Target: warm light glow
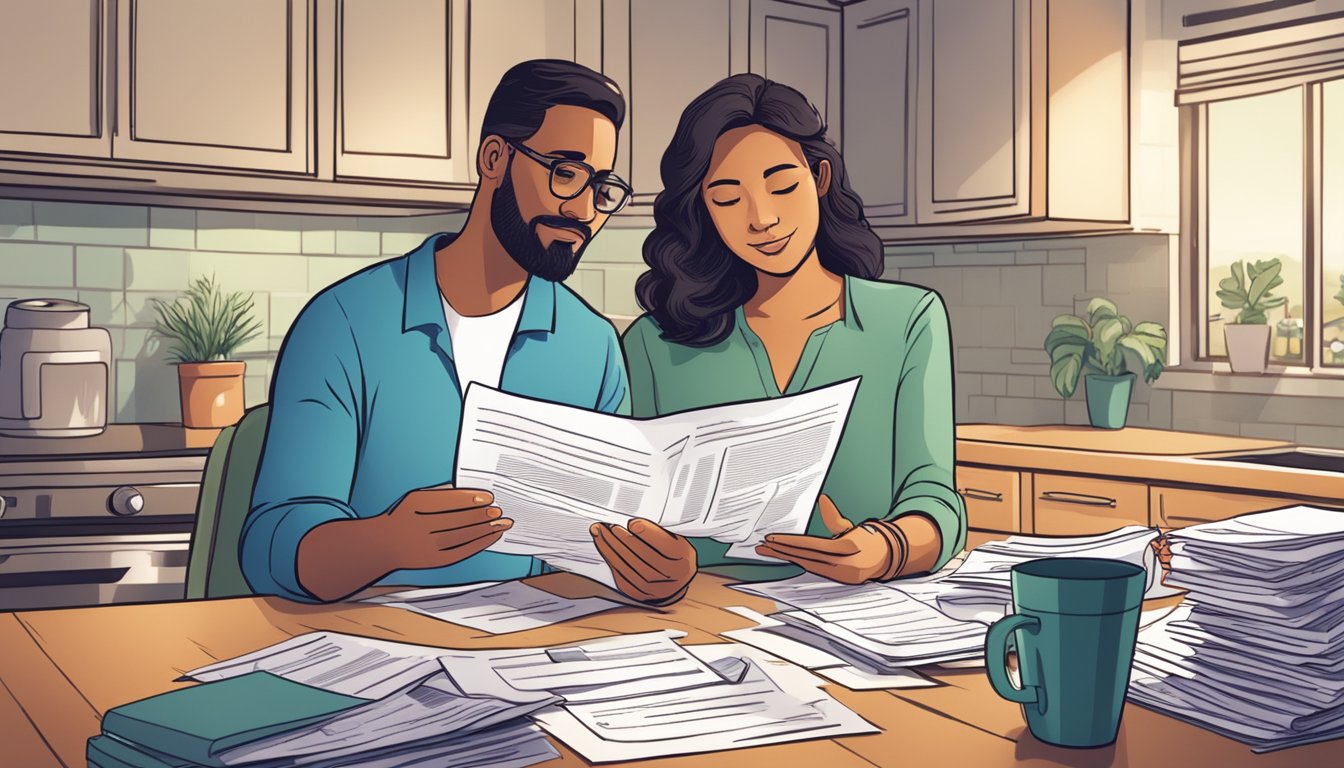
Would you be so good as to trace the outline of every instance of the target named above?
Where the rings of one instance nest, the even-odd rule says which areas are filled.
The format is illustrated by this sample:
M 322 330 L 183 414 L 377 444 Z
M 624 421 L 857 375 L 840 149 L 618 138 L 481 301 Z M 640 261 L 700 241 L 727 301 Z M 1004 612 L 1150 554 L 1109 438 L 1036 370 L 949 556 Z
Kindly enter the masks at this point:
M 1321 304 L 1323 325 L 1319 339 L 1323 347 L 1322 364 L 1329 366 L 1344 366 L 1344 321 L 1344 196 L 1344 80 L 1334 80 L 1323 85 L 1322 134 L 1322 289 Z

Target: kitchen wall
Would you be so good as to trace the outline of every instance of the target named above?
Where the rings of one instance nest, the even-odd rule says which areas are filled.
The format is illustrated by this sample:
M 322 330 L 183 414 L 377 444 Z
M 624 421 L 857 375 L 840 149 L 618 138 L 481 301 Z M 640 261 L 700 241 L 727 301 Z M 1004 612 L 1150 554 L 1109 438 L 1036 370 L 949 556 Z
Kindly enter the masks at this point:
M 190 209 L 0 200 L 0 307 L 17 298 L 49 297 L 74 299 L 91 305 L 92 322 L 111 331 L 115 363 L 109 394 L 111 420 L 123 422 L 170 422 L 180 420 L 176 372 L 164 356 L 167 345 L 152 336 L 153 298 L 172 299 L 192 278 L 213 273 L 224 289 L 252 292 L 264 334 L 240 349 L 239 357 L 247 362 L 246 399 L 248 406 L 266 401 L 275 356 L 293 319 L 315 293 L 362 267 L 413 250 L 432 232 L 460 230 L 464 214 L 411 217 L 341 217 L 239 213 Z M 634 317 L 633 283 L 643 266 L 639 251 L 644 231 L 612 230 L 596 239 L 570 282 L 587 301 L 620 319 Z
M 250 406 L 266 399 L 274 357 L 293 318 L 313 294 L 347 274 L 415 247 L 430 233 L 460 229 L 462 215 L 398 218 L 368 218 L 226 213 L 219 211 L 0 200 L 0 302 L 39 296 L 77 299 L 91 305 L 94 322 L 111 330 L 116 361 L 111 400 L 116 421 L 178 421 L 176 372 L 163 358 L 164 345 L 151 336 L 153 298 L 172 298 L 194 276 L 214 273 L 226 289 L 252 291 L 266 333 L 241 351 L 248 363 L 247 400 Z M 1041 343 L 1055 314 L 1084 310 L 1090 297 L 1106 295 L 1134 320 L 1154 320 L 1170 327 L 1170 234 L 1136 234 L 888 248 L 885 276 L 938 289 L 950 311 L 955 349 L 957 420 L 964 422 L 1084 424 L 1087 420 L 1083 391 L 1066 402 L 1053 389 Z M 1131 425 L 1267 437 L 1344 448 L 1344 411 L 1323 398 L 1178 390 L 1160 380 L 1153 386 L 1137 383 L 1130 414 Z M 607 229 L 594 242 L 569 284 L 620 324 L 637 314 L 632 285 L 644 268 L 639 251 L 646 229 Z

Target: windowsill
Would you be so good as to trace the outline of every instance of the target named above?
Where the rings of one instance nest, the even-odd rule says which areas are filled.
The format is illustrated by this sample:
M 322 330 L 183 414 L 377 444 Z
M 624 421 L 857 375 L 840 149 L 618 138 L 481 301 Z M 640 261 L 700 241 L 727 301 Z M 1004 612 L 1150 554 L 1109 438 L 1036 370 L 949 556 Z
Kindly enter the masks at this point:
M 1302 397 L 1321 397 L 1344 398 L 1344 368 L 1338 373 L 1312 373 L 1308 368 L 1272 366 L 1263 374 L 1232 373 L 1227 363 L 1214 363 L 1208 367 L 1193 367 L 1167 368 L 1151 386 L 1156 389 Z

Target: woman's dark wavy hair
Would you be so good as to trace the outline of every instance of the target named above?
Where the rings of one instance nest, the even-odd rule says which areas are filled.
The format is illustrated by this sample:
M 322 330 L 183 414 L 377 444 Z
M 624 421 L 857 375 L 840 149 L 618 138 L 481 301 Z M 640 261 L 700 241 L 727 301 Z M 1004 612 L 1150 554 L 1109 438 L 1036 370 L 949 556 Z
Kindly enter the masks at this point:
M 753 74 L 739 74 L 720 81 L 691 102 L 683 112 L 674 135 L 660 162 L 663 188 L 654 201 L 655 227 L 643 244 L 643 257 L 650 269 L 638 278 L 635 291 L 640 305 L 659 323 L 663 339 L 696 347 L 708 347 L 725 339 L 734 329 L 735 310 L 757 291 L 757 270 L 737 257 L 720 239 L 701 196 L 701 184 L 708 170 L 715 142 L 726 131 L 754 124 L 799 143 L 814 176 L 821 160 L 829 161 L 831 172 L 829 191 L 820 198 L 820 219 L 815 248 L 823 266 L 833 273 L 871 279 L 879 275 L 883 265 L 881 241 L 866 222 L 860 197 L 851 189 L 840 153 L 825 137 L 825 122 L 799 91 Z

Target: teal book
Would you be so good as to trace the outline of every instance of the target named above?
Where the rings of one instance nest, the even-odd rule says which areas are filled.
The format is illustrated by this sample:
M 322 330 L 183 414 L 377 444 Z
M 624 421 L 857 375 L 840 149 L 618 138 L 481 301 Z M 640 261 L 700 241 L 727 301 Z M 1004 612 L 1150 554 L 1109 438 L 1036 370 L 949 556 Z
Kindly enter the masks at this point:
M 111 736 L 105 735 L 98 735 L 89 739 L 86 750 L 86 758 L 89 768 L 194 768 L 195 764 L 190 761 L 155 752 L 142 747 L 138 748 Z
M 231 748 L 318 722 L 367 703 L 364 699 L 331 692 L 299 683 L 265 672 L 255 672 L 168 692 L 114 708 L 103 715 L 102 732 L 138 748 L 202 765 L 218 765 L 217 755 Z

